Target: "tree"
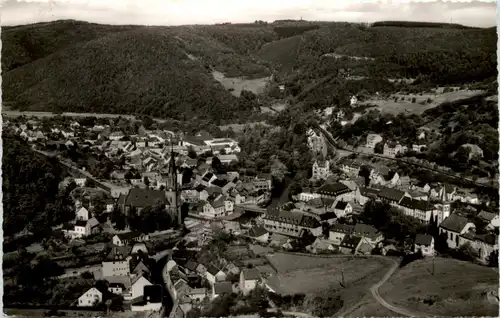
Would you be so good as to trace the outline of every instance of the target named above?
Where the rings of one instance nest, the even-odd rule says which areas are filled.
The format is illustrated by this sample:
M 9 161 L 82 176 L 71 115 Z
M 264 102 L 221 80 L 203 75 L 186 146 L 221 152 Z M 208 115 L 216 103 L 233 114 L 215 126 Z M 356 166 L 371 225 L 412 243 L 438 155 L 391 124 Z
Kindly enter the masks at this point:
M 191 159 L 195 159 L 197 158 L 197 154 L 195 150 L 194 150 L 192 146 L 189 146 L 187 147 L 188 155 Z
M 314 298 L 313 302 L 314 306 L 313 313 L 314 316 L 323 317 L 333 317 L 343 305 L 343 301 L 340 295 L 334 296 L 328 295 L 326 296 L 318 296 Z
M 144 176 L 144 184 L 147 185 L 145 186 L 149 188 L 150 182 L 149 178 L 146 176 Z
M 498 250 L 493 250 L 488 257 L 488 266 L 493 267 L 498 267 L 498 256 L 499 258 Z
M 382 141 L 378 143 L 377 143 L 374 148 L 374 153 L 381 154 L 383 153 L 384 146 L 384 142 Z
M 370 174 L 371 172 L 369 167 L 365 165 L 362 165 L 360 169 L 359 176 L 363 177 L 365 182 L 365 187 L 369 187 L 368 186 L 370 182 Z
M 467 242 L 459 247 L 456 251 L 456 257 L 462 260 L 467 261 L 473 261 L 477 259 L 478 255 L 477 251 L 473 248 L 469 242 Z
M 221 171 L 222 165 L 222 164 L 219 158 L 217 157 L 213 157 L 212 162 L 212 169 L 217 173 L 220 169 Z

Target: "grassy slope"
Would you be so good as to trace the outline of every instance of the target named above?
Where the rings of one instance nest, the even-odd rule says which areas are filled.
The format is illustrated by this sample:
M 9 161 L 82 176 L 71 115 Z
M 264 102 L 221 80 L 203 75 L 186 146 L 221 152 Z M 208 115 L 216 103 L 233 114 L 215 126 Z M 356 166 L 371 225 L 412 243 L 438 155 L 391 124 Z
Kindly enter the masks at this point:
M 381 296 L 388 302 L 421 312 L 426 312 L 433 315 L 448 316 L 498 316 L 498 304 L 492 304 L 487 301 L 485 293 L 491 290 L 498 290 L 498 274 L 493 269 L 451 259 L 435 258 L 435 276 L 431 275 L 432 267 L 432 261 L 429 259 L 413 262 L 397 272 L 380 289 Z M 435 304 L 431 306 L 424 304 L 423 299 L 434 295 L 439 297 Z

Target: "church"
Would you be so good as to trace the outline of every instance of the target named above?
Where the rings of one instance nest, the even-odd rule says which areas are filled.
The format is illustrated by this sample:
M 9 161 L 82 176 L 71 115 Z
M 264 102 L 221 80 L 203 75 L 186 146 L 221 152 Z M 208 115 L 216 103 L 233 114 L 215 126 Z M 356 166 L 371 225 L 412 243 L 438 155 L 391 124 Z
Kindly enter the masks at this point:
M 129 193 L 120 196 L 117 203 L 123 213 L 128 216 L 130 215 L 131 211 L 135 211 L 139 216 L 143 208 L 158 205 L 164 206 L 166 210 L 173 218 L 177 219 L 178 225 L 182 226 L 181 206 L 180 191 L 177 180 L 177 170 L 175 162 L 175 155 L 172 148 L 168 165 L 167 172 L 167 177 L 165 191 L 161 190 L 134 188 L 130 189 Z

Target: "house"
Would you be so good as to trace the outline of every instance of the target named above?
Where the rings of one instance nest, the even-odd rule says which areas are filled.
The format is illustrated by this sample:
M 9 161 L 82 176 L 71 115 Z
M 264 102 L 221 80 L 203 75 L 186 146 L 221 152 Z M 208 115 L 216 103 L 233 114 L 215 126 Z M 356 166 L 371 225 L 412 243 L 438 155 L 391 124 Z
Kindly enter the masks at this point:
M 74 230 L 72 231 L 68 231 L 66 234 L 72 238 L 79 238 L 91 235 L 99 232 L 100 230 L 100 225 L 96 218 L 91 218 L 86 221 L 80 220 L 75 222 Z
M 405 196 L 410 196 L 407 193 L 399 190 L 385 187 L 378 192 L 378 199 L 382 201 L 384 201 L 394 206 L 394 205 L 398 205 Z
M 87 178 L 75 178 L 74 180 L 75 184 L 79 187 L 84 187 L 86 184 Z
M 131 255 L 135 255 L 140 253 L 141 251 L 144 255 L 148 255 L 149 253 L 148 249 L 145 243 L 143 242 L 135 242 L 137 243 L 133 244 L 131 252 Z
M 414 252 L 416 253 L 421 250 L 423 256 L 434 256 L 434 239 L 431 235 L 423 234 L 417 234 L 414 244 Z
M 407 215 L 417 219 L 423 223 L 429 223 L 433 215 L 434 207 L 429 201 L 414 199 L 405 195 L 401 200 L 396 206 L 404 211 L 405 215 Z
M 398 143 L 394 144 L 395 143 L 385 143 L 384 146 L 383 151 L 383 155 L 387 157 L 391 157 L 393 158 L 398 154 L 403 154 L 407 151 L 407 147 L 402 145 Z
M 344 199 L 345 201 L 349 201 L 352 199 L 353 195 L 353 191 L 351 191 L 346 185 L 336 182 L 338 183 L 332 183 L 326 184 L 320 187 L 316 192 L 317 193 L 323 198 L 338 199 Z
M 213 265 L 209 265 L 205 274 L 206 279 L 213 285 L 214 284 L 217 282 L 223 281 L 226 279 L 227 275 L 221 270 L 217 268 Z
M 265 229 L 273 233 L 277 233 L 295 237 L 301 237 L 307 229 L 312 232 L 316 229 L 321 229 L 321 225 L 317 219 L 311 216 L 298 212 L 294 212 L 283 210 L 272 209 L 263 217 Z
M 321 197 L 321 195 L 317 193 L 313 193 L 311 189 L 307 188 L 304 188 L 302 192 L 297 195 L 297 200 L 305 202 L 307 202 L 311 200 L 316 199 Z
M 203 207 L 203 211 L 199 214 L 202 216 L 209 218 L 216 218 L 221 217 L 227 215 L 226 210 L 225 197 L 221 194 L 216 197 L 216 198 L 208 200 Z
M 394 172 L 389 169 L 385 167 L 381 167 L 378 171 L 373 170 L 370 175 L 370 180 L 372 184 L 377 184 L 379 185 L 393 187 L 399 184 L 400 177 L 398 173 Z
M 359 237 L 351 235 L 346 235 L 348 236 L 345 236 L 340 245 L 340 251 L 345 254 L 352 254 L 356 253 L 357 250 L 361 243 L 361 237 Z
M 249 230 L 248 235 L 248 236 L 257 241 L 261 243 L 267 243 L 269 239 L 269 232 L 263 227 L 259 226 L 257 227 L 253 227 Z
M 337 250 L 333 243 L 330 242 L 324 239 L 318 237 L 312 244 L 305 248 L 311 251 L 309 252 L 316 253 L 333 251 Z
M 76 219 L 79 221 L 85 221 L 89 220 L 90 213 L 89 212 L 85 207 L 81 207 L 77 212 L 76 215 Z
M 500 217 L 499 215 L 495 213 L 489 212 L 482 210 L 477 216 L 489 225 L 487 227 L 490 229 L 492 229 L 500 227 Z
M 335 215 L 339 218 L 345 217 L 346 215 L 351 214 L 353 210 L 351 205 L 347 202 L 340 200 L 335 204 L 334 209 Z
M 412 144 L 412 150 L 415 152 L 419 153 L 425 151 L 426 147 L 427 149 L 427 144 L 423 142 L 422 143 Z
M 459 236 L 463 235 L 471 231 L 475 231 L 475 225 L 466 218 L 457 214 L 452 214 L 442 222 L 439 227 L 439 233 L 446 235 L 448 247 L 451 248 L 458 248 L 460 245 Z
M 218 155 L 218 157 L 219 159 L 222 164 L 228 164 L 234 161 L 234 162 L 238 162 L 238 158 L 237 155 L 233 154 L 228 154 L 224 155 Z
M 480 235 L 475 235 L 472 247 L 477 251 L 479 259 L 484 262 L 487 262 L 490 255 L 493 251 L 498 251 L 498 239 L 497 235 L 491 234 L 482 234 Z
M 233 287 L 231 282 L 218 282 L 220 283 L 215 283 L 213 286 L 212 297 L 215 298 L 221 295 L 225 294 L 229 294 L 233 293 Z
M 119 276 L 130 276 L 130 251 L 128 247 L 113 247 L 111 251 L 106 258 L 102 263 L 102 276 L 106 278 L 106 277 Z
M 253 179 L 252 182 L 253 185 L 256 190 L 262 190 L 271 191 L 272 189 L 272 176 L 269 174 L 260 174 Z
M 362 163 L 355 160 L 345 159 L 347 160 L 342 160 L 340 163 L 341 170 L 348 175 L 353 176 L 355 177 L 359 175 L 360 170 L 363 165 Z
M 141 301 L 134 303 L 131 307 L 131 311 L 138 311 L 159 312 L 163 305 L 163 287 L 160 285 L 153 285 L 149 286 L 144 286 L 144 294 Z
M 207 289 L 205 288 L 191 288 L 186 294 L 190 299 L 196 302 L 201 302 L 207 295 Z
M 132 274 L 136 275 L 137 277 L 140 276 L 149 277 L 150 273 L 150 270 L 141 260 L 133 269 L 131 273 Z
M 80 307 L 94 307 L 101 303 L 103 299 L 103 295 L 101 291 L 94 287 L 93 287 L 88 290 L 81 296 L 78 299 L 77 306 Z
M 121 131 L 115 131 L 111 133 L 110 133 L 108 138 L 111 140 L 119 140 L 125 136 L 123 132 Z
M 196 270 L 199 264 L 196 262 L 192 260 L 188 260 L 188 262 L 183 266 L 185 270 L 186 274 L 196 273 Z
M 252 269 L 243 269 L 240 273 L 239 287 L 242 292 L 244 295 L 248 295 L 252 290 L 256 288 L 261 278 L 260 272 L 255 268 L 250 268 Z
M 376 246 L 381 242 L 383 241 L 383 237 L 382 233 L 378 231 L 375 227 L 372 226 L 367 224 L 357 223 L 354 227 L 352 233 L 355 236 L 363 238 L 366 242 L 372 246 L 372 248 Z
M 330 228 L 328 240 L 332 242 L 334 244 L 338 246 L 340 245 L 345 236 L 351 235 L 354 229 L 354 226 L 345 224 L 336 223 L 335 225 L 334 223 L 331 229 Z
M 359 204 L 363 206 L 364 205 L 371 199 L 373 199 L 374 200 L 378 198 L 378 194 L 381 190 L 376 188 L 358 187 L 360 188 L 356 189 L 354 198 L 354 202 Z
M 366 147 L 369 148 L 375 148 L 376 144 L 377 144 L 383 140 L 383 138 L 381 135 L 377 134 L 368 134 L 366 138 Z
M 139 277 L 133 282 L 129 292 L 125 294 L 124 295 L 124 299 L 127 300 L 133 300 L 144 297 L 144 288 L 147 286 L 152 286 L 152 283 L 144 277 L 142 276 L 140 277 Z
M 316 160 L 313 165 L 312 170 L 312 178 L 317 180 L 321 180 L 321 179 L 325 180 L 331 175 L 330 166 L 330 162 L 327 160 Z
M 129 244 L 133 242 L 144 242 L 149 240 L 149 235 L 141 233 L 142 232 L 133 231 L 131 232 L 117 234 L 113 237 L 112 241 L 114 245 L 119 246 L 123 246 Z
M 118 295 L 122 295 L 125 290 L 125 286 L 121 283 L 109 283 L 108 287 L 108 291 L 114 294 Z

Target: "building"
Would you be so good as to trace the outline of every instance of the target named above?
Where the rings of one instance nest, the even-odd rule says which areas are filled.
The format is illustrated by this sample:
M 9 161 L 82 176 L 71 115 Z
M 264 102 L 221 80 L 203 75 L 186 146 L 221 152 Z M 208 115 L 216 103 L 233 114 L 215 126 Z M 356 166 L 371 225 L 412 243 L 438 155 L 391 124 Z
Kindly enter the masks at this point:
M 125 293 L 124 295 L 124 299 L 127 300 L 135 300 L 143 297 L 144 295 L 144 290 L 146 286 L 152 286 L 153 284 L 148 280 L 144 277 L 142 276 L 140 277 L 139 277 L 133 282 L 129 292 Z
M 340 245 L 345 237 L 346 236 L 351 235 L 354 230 L 354 226 L 345 224 L 336 223 L 335 225 L 334 223 L 331 229 L 330 228 L 328 240 L 332 242 L 334 244 L 338 246 Z
M 233 292 L 233 288 L 231 282 L 218 282 L 220 283 L 215 283 L 212 288 L 212 297 L 215 298 L 221 295 L 234 293 Z
M 345 254 L 355 254 L 361 244 L 362 238 L 357 236 L 350 235 L 346 235 L 348 236 L 345 236 L 340 245 L 340 251 Z
M 242 292 L 244 295 L 248 295 L 252 290 L 256 288 L 261 278 L 260 272 L 255 268 L 250 268 L 252 269 L 243 269 L 240 273 L 239 287 Z
M 271 210 L 265 215 L 264 219 L 264 225 L 265 229 L 272 233 L 276 233 L 286 235 L 294 237 L 301 237 L 304 233 L 305 230 L 313 231 L 318 228 L 321 228 L 321 225 L 317 219 L 313 217 L 297 212 L 293 212 L 282 210 Z
M 312 172 L 312 178 L 318 180 L 322 179 L 325 180 L 331 175 L 330 166 L 330 162 L 327 160 L 316 160 L 313 165 Z
M 417 234 L 414 244 L 414 252 L 416 253 L 421 250 L 423 256 L 434 256 L 434 239 L 431 235 L 423 234 Z
M 467 233 L 471 232 L 473 233 L 475 229 L 475 225 L 471 222 L 465 217 L 456 214 L 452 214 L 442 222 L 439 227 L 439 233 L 446 235 L 448 247 L 451 248 L 457 248 L 461 245 L 459 236 L 461 236 Z
M 358 188 L 355 193 L 354 202 L 357 203 L 362 206 L 366 204 L 370 199 L 376 200 L 378 198 L 378 194 L 380 190 L 380 189 L 364 187 L 358 187 Z
M 108 291 L 114 294 L 118 295 L 122 295 L 125 290 L 125 286 L 123 284 L 119 283 L 109 283 L 108 287 Z
M 253 227 L 249 230 L 248 235 L 248 236 L 257 241 L 261 243 L 267 243 L 270 235 L 268 230 L 266 230 L 266 228 L 259 226 L 255 227 Z
M 407 151 L 407 147 L 402 145 L 398 143 L 394 144 L 390 144 L 386 143 L 385 145 L 384 143 L 383 154 L 384 156 L 393 158 L 398 154 L 403 154 Z
M 85 207 L 81 207 L 77 212 L 76 215 L 76 220 L 81 221 L 85 221 L 89 220 L 90 213 L 89 212 Z
M 353 209 L 351 205 L 347 202 L 340 200 L 335 204 L 334 211 L 337 218 L 341 218 L 352 213 Z
M 353 191 L 351 191 L 346 185 L 336 182 L 338 183 L 329 183 L 322 186 L 316 191 L 322 198 L 337 199 L 342 199 L 346 201 L 350 201 L 353 197 Z
M 221 217 L 227 215 L 226 210 L 225 197 L 221 194 L 219 194 L 216 198 L 210 199 L 205 203 L 203 207 L 203 211 L 199 214 L 202 216 L 209 218 L 216 218 Z
M 378 134 L 368 134 L 366 139 L 366 147 L 369 148 L 375 148 L 376 144 L 377 144 L 383 140 L 382 136 Z
M 487 227 L 492 230 L 492 229 L 497 228 L 500 226 L 500 217 L 498 214 L 490 212 L 485 211 L 481 211 L 477 216 L 481 219 L 488 224 Z
M 149 240 L 149 235 L 141 233 L 142 232 L 133 231 L 131 232 L 124 233 L 118 234 L 116 234 L 112 239 L 113 244 L 117 246 L 124 246 L 132 243 L 133 242 L 145 242 Z
M 357 223 L 354 227 L 352 233 L 352 235 L 363 238 L 364 241 L 372 246 L 372 248 L 376 246 L 383 241 L 384 238 L 382 233 L 378 231 L 375 227 L 372 226 L 367 224 Z
M 103 295 L 101 291 L 94 287 L 93 287 L 88 290 L 81 296 L 78 298 L 77 305 L 79 307 L 94 307 L 102 302 L 103 298 Z
M 168 202 L 165 191 L 148 189 L 132 188 L 128 193 L 128 194 L 122 197 L 118 200 L 118 204 L 120 205 L 123 212 L 128 216 L 133 211 L 140 214 L 141 210 L 147 207 L 151 207 L 159 205 L 168 209 L 170 206 L 170 202 Z
M 66 232 L 66 235 L 72 239 L 80 238 L 88 236 L 97 233 L 101 230 L 99 222 L 95 218 L 91 218 L 86 221 L 80 220 L 76 221 L 75 226 L 74 224 L 74 229 Z
M 423 223 L 428 224 L 431 220 L 432 215 L 433 217 L 434 206 L 430 204 L 430 202 L 422 200 L 414 199 L 407 196 L 404 196 L 401 200 L 397 206 L 403 210 L 405 214 L 412 217 L 417 219 Z
M 350 102 L 350 106 L 355 106 L 357 104 L 358 100 L 356 96 L 355 95 L 351 97 Z
M 209 265 L 206 270 L 205 275 L 206 279 L 211 283 L 211 285 L 215 284 L 216 282 L 220 282 L 225 280 L 227 276 L 224 272 L 213 265 Z
M 378 199 L 382 201 L 384 201 L 392 205 L 393 206 L 398 206 L 401 201 L 405 196 L 409 196 L 410 195 L 405 192 L 395 189 L 384 187 L 378 193 Z

